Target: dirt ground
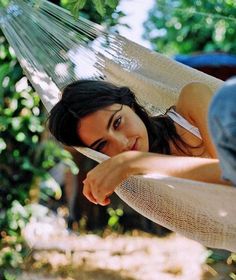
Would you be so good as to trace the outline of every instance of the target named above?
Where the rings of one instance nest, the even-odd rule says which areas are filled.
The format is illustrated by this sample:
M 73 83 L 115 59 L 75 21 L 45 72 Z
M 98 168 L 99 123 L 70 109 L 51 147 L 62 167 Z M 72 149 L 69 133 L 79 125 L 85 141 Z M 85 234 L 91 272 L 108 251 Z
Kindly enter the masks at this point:
M 207 249 L 198 243 L 175 234 L 172 234 L 165 238 L 161 238 L 147 234 L 133 231 L 132 235 L 124 235 L 110 234 L 104 238 L 91 234 L 79 235 L 67 231 L 64 221 L 60 219 L 54 220 L 50 219 L 42 221 L 33 221 L 29 224 L 24 233 L 25 238 L 32 249 L 31 256 L 32 259 L 31 266 L 16 279 L 21 280 L 160 280 L 235 280 L 234 275 L 236 268 L 234 261 L 231 265 L 223 260 L 210 265 L 206 263 L 206 259 L 209 253 Z

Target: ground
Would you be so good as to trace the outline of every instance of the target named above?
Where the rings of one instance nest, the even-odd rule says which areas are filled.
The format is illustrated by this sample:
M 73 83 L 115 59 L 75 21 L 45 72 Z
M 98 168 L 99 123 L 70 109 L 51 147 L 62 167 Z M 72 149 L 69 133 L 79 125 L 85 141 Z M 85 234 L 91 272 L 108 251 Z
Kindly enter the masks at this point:
M 80 235 L 67 231 L 64 220 L 60 218 L 50 217 L 32 220 L 25 230 L 24 235 L 27 242 L 31 248 L 31 259 L 30 264 L 22 274 L 16 278 L 20 280 L 131 280 L 229 280 L 235 280 L 233 272 L 236 272 L 236 267 L 234 262 L 227 264 L 225 260 L 216 262 L 210 265 L 206 263 L 206 259 L 210 251 L 198 243 L 173 233 L 166 237 L 162 238 L 141 232 L 134 231 L 125 235 L 120 235 L 116 233 L 106 232 L 103 237 L 93 234 L 84 234 Z

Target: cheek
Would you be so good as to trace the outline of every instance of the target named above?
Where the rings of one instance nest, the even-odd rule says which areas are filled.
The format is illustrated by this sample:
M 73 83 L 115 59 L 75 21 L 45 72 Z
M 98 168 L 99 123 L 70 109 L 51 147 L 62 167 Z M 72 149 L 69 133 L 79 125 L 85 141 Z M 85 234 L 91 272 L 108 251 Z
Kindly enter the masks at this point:
M 112 157 L 113 157 L 119 154 L 119 152 L 117 152 L 113 149 L 109 149 L 108 151 L 104 152 L 107 156 Z
M 118 155 L 120 152 L 120 150 L 116 148 L 118 147 L 115 145 L 109 145 L 104 149 L 103 153 L 110 157 L 112 157 Z
M 132 124 L 130 126 L 130 130 L 134 133 L 142 137 L 146 136 L 146 128 L 144 124 L 140 118 L 136 117 L 132 122 Z

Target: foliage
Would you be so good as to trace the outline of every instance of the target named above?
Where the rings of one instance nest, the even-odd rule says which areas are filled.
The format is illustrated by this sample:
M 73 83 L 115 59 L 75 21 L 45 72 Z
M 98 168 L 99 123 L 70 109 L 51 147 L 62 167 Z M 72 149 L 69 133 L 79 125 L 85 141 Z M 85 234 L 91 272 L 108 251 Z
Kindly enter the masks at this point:
M 25 227 L 30 219 L 31 217 L 33 221 L 44 217 L 50 213 L 47 208 L 43 206 L 36 204 L 31 204 L 23 206 L 17 201 L 13 201 L 11 208 L 4 212 L 0 213 L 1 242 L 0 253 L 0 279 L 7 280 L 13 279 L 17 279 L 17 274 L 21 272 L 22 268 L 28 267 L 30 260 L 31 250 L 25 243 L 21 234 L 22 231 Z
M 3 267 L 20 267 L 27 252 L 20 234 L 21 231 L 31 216 L 31 212 L 27 210 L 27 205 L 31 200 L 33 196 L 38 195 L 38 188 L 40 183 L 44 191 L 41 194 L 41 198 L 45 199 L 49 196 L 53 196 L 59 198 L 61 194 L 59 187 L 48 172 L 55 164 L 62 160 L 72 169 L 73 173 L 77 172 L 77 168 L 68 152 L 64 150 L 53 141 L 48 139 L 48 135 L 44 130 L 46 118 L 46 114 L 38 96 L 33 90 L 29 82 L 23 74 L 20 66 L 17 62 L 14 52 L 8 44 L 2 33 L 0 33 L 0 179 L 1 183 L 0 190 L 0 238 L 0 273 Z M 107 6 L 105 19 L 108 26 L 117 24 L 119 18 L 125 14 L 116 11 L 115 16 L 111 16 L 114 10 L 111 6 L 114 1 L 105 1 Z M 88 2 L 81 13 L 91 20 L 100 23 L 104 20 L 101 15 L 95 13 L 95 6 Z M 64 6 L 77 3 L 74 1 L 70 1 L 62 0 Z M 12 275 L 6 274 L 4 279 L 10 279 Z
M 149 17 L 145 24 L 145 38 L 151 42 L 154 49 L 163 52 L 170 54 L 197 52 L 208 52 L 221 51 L 236 54 L 236 44 L 235 40 L 236 34 L 236 2 L 231 0 L 226 1 L 218 0 L 211 0 L 207 1 L 203 0 L 174 0 L 157 0 L 155 6 L 150 12 Z
M 120 228 L 121 227 L 119 223 L 120 217 L 124 216 L 123 215 L 123 209 L 119 208 L 118 209 L 114 209 L 110 207 L 107 209 L 108 215 L 109 213 L 108 226 L 113 230 L 118 231 Z
M 27 221 L 30 215 L 22 207 L 30 202 L 32 194 L 32 190 L 38 190 L 40 181 L 48 182 L 51 178 L 47 171 L 57 163 L 62 160 L 76 172 L 77 168 L 72 160 L 71 155 L 60 147 L 53 141 L 47 141 L 47 137 L 44 133 L 44 129 L 46 116 L 39 98 L 37 94 L 33 91 L 16 60 L 15 54 L 6 41 L 3 35 L 0 34 L 0 97 L 0 180 L 1 184 L 0 189 L 0 226 L 1 230 L 0 249 L 0 267 L 5 266 L 15 267 L 21 263 L 24 253 L 20 231 Z M 42 194 L 43 199 L 47 199 L 48 195 L 55 195 L 59 198 L 59 186 L 54 182 L 46 185 Z
M 21 231 L 25 226 L 31 216 L 31 212 L 30 208 L 24 207 L 17 201 L 12 202 L 12 207 L 3 212 L 3 210 L 0 214 L 1 241 L 0 254 L 0 277 L 7 279 L 9 279 L 10 275 L 5 269 L 9 267 L 14 268 L 14 270 L 18 269 L 20 265 L 22 265 L 25 257 L 30 253 L 24 244 L 21 234 Z
M 9 4 L 9 0 L 0 0 L 0 9 L 1 7 L 5 7 Z
M 23 73 L 19 65 L 16 61 L 14 53 L 5 41 L 3 35 L 0 40 L 4 41 L 1 47 L 0 57 L 2 61 L 0 68 L 0 81 L 1 85 L 0 96 L 0 129 L 1 133 L 0 138 L 0 178 L 1 183 L 0 194 L 0 209 L 6 209 L 11 205 L 12 201 L 17 200 L 24 205 L 29 201 L 29 192 L 31 187 L 37 182 L 38 178 L 45 179 L 48 175 L 47 171 L 62 159 L 65 159 L 70 166 L 75 168 L 75 166 L 70 158 L 70 154 L 62 149 L 52 141 L 47 141 L 47 137 L 43 138 L 44 124 L 46 116 L 41 104 L 38 96 L 29 85 L 26 78 L 22 77 Z
M 117 9 L 116 8 L 119 1 L 114 0 L 108 1 L 100 1 L 94 0 L 94 2 L 92 1 L 68 0 L 61 0 L 61 6 L 71 11 L 71 12 L 76 19 L 79 15 L 92 21 L 93 22 L 100 24 L 106 25 L 106 27 L 112 31 L 113 31 L 117 32 L 116 27 L 119 23 L 120 26 L 120 19 L 126 15 L 121 11 Z M 114 4 L 112 6 L 112 3 L 117 3 L 116 5 Z M 83 5 L 80 3 L 84 2 Z M 96 1 L 96 5 L 94 4 Z
M 94 0 L 90 1 L 84 0 L 62 0 L 62 5 L 68 6 L 72 13 L 72 14 L 76 16 L 77 17 L 79 13 L 83 8 L 84 10 L 90 6 L 91 7 L 95 7 L 94 12 L 97 11 L 100 16 L 100 17 L 104 18 L 106 15 L 110 15 L 114 11 L 117 6 L 119 2 L 119 0 Z M 91 15 L 93 14 L 91 13 L 86 13 Z

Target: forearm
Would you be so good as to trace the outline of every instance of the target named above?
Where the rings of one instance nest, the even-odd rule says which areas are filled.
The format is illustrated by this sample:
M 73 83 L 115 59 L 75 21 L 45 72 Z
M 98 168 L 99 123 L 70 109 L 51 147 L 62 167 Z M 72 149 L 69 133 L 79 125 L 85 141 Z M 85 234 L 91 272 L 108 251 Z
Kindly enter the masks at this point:
M 221 179 L 221 172 L 218 159 L 205 158 L 191 157 L 186 157 L 172 156 L 152 153 L 128 152 L 127 157 L 127 163 L 126 161 L 128 175 L 135 174 L 140 174 L 157 173 L 165 175 L 194 180 L 205 182 L 223 184 L 228 184 L 227 182 Z

